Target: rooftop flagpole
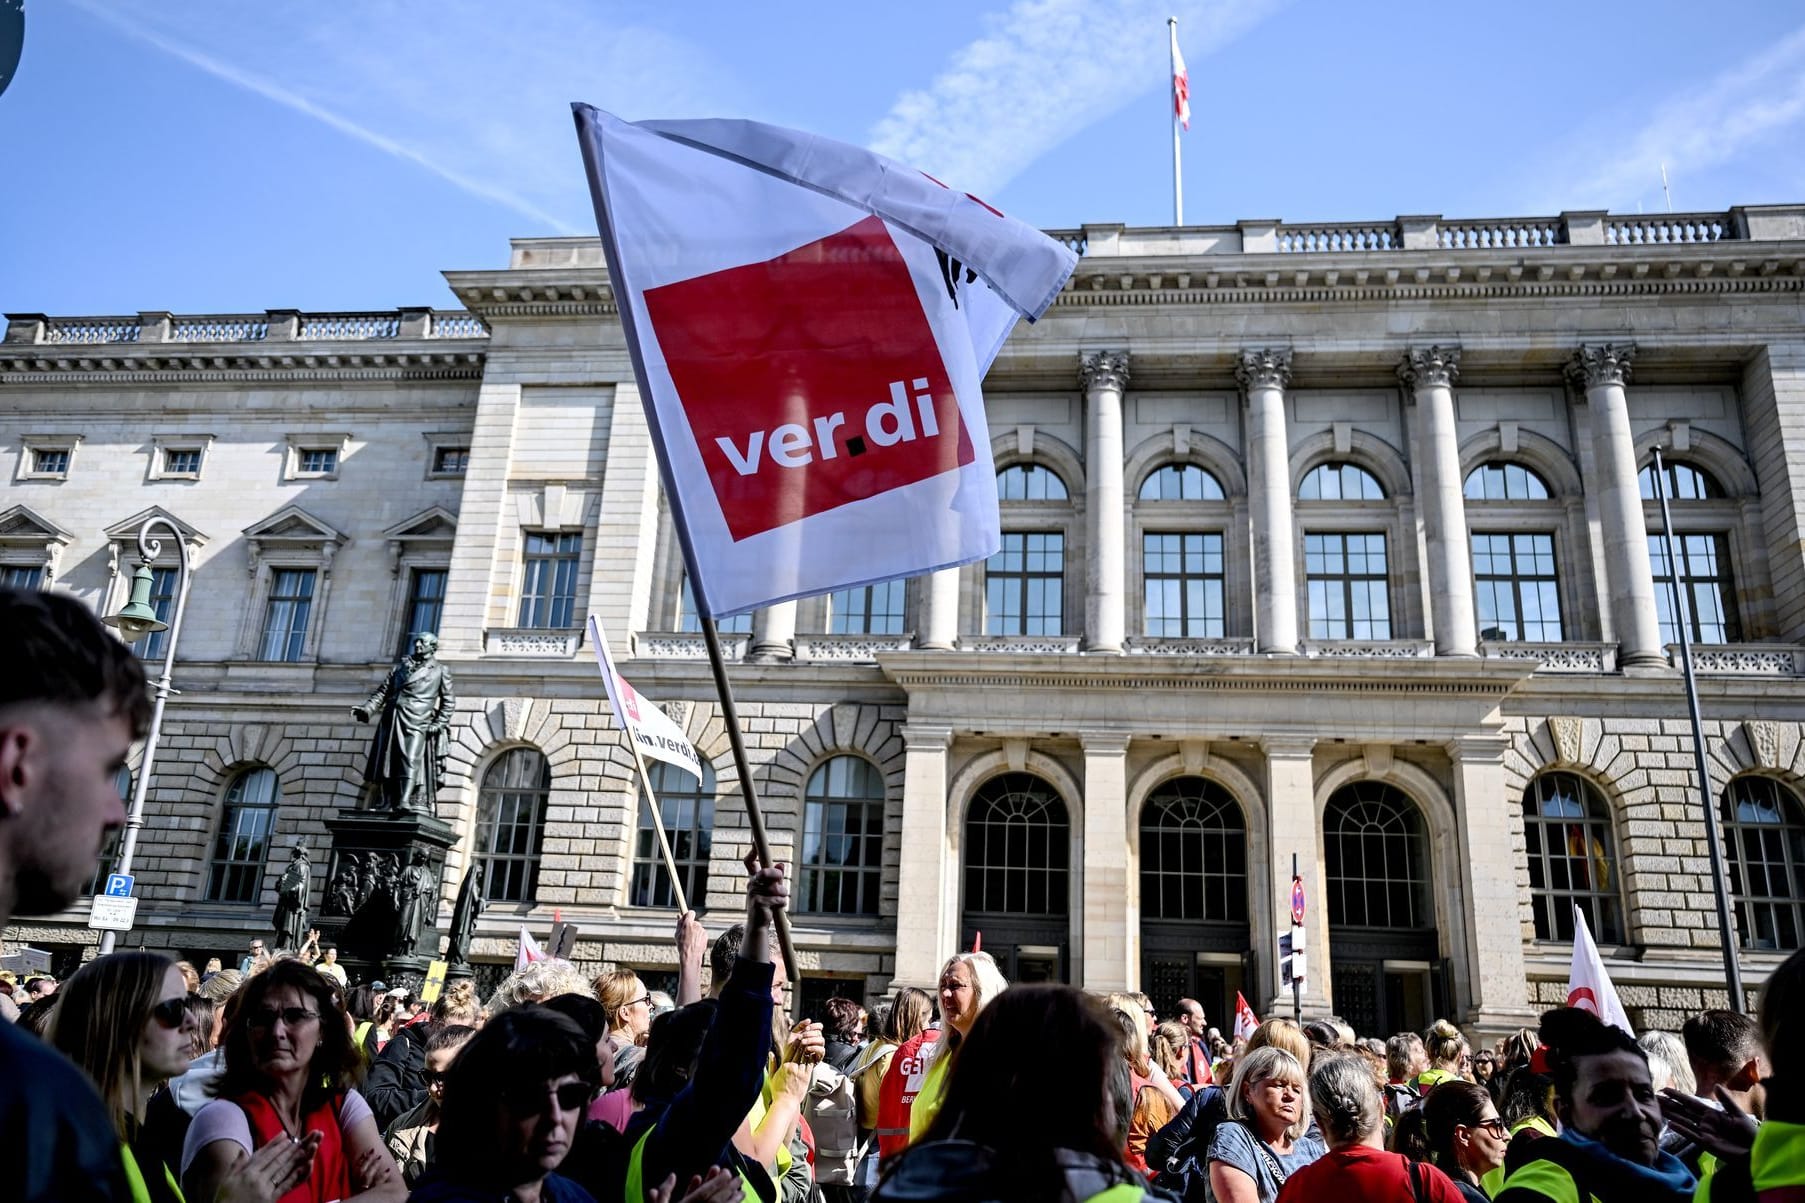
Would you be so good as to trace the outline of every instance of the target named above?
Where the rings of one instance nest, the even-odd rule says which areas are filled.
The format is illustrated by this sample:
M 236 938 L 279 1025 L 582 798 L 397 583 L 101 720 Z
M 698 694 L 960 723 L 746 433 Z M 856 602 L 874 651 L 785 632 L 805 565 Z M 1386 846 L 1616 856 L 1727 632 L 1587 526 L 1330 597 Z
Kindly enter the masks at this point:
M 1174 226 L 1184 225 L 1180 137 L 1182 127 L 1181 121 L 1188 121 L 1188 73 L 1184 71 L 1177 40 L 1177 17 L 1168 17 L 1171 74 L 1170 97 L 1172 136 Z

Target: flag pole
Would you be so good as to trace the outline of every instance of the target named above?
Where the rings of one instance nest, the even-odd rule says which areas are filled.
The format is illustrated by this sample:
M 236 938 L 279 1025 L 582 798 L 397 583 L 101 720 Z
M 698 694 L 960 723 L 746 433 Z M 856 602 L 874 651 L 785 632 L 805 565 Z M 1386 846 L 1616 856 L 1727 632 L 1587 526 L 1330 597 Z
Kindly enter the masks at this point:
M 1715 895 L 1720 940 L 1730 1001 L 1729 1009 L 1739 1014 L 1745 1013 L 1746 1004 L 1736 952 L 1734 929 L 1722 858 L 1718 815 L 1713 798 L 1691 652 L 1689 628 L 1690 605 L 1679 585 L 1679 556 L 1670 516 L 1663 459 L 1658 446 L 1653 449 L 1653 477 L 1656 496 L 1660 506 L 1673 612 L 1679 635 L 1680 656 L 1694 743 L 1694 752 Z
M 761 867 L 770 867 L 773 863 L 768 837 L 725 664 L 716 622 L 712 616 L 701 614 L 700 621 L 728 735 L 757 858 Z M 776 911 L 776 926 L 781 952 L 790 984 L 790 1012 L 793 1016 L 800 996 L 800 981 L 795 950 L 786 909 Z
M 1168 18 L 1169 34 L 1170 79 L 1168 89 L 1168 97 L 1172 132 L 1174 226 L 1183 226 L 1183 209 L 1180 138 L 1181 130 L 1175 92 L 1178 67 L 1177 20 L 1176 16 Z
M 639 783 L 648 801 L 654 828 L 664 863 L 670 875 L 674 898 L 680 914 L 691 909 L 687 902 L 681 876 L 678 871 L 673 852 L 662 817 L 660 804 L 653 790 L 643 757 L 632 729 L 627 728 L 626 739 L 633 756 Z

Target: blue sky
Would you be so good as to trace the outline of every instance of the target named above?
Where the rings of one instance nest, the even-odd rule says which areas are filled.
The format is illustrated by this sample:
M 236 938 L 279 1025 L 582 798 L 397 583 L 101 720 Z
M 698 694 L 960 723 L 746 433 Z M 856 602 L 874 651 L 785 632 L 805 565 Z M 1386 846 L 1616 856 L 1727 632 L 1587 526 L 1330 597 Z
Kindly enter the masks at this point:
M 920 0 L 899 4 L 436 0 L 273 6 L 230 0 L 27 0 L 24 57 L 0 104 L 0 310 L 81 314 L 454 305 L 440 271 L 504 266 L 509 236 L 594 232 L 567 101 L 582 98 L 628 117 L 743 116 L 796 126 L 889 152 L 1041 226 L 1171 221 L 1165 18 L 1177 14 L 1192 81 L 1193 123 L 1184 140 L 1186 215 L 1189 221 L 1377 219 L 1408 212 L 1473 217 L 1664 207 L 1658 169 L 1666 161 L 1677 209 L 1805 200 L 1805 7 L 1794 0 L 1743 3 L 1367 0 Z

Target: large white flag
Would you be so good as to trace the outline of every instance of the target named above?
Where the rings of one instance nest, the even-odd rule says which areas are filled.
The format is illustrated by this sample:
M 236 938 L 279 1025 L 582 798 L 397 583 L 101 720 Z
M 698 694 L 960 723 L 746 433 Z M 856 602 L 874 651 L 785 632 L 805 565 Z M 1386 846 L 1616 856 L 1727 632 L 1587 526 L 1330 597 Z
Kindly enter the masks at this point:
M 703 776 L 699 755 L 677 724 L 656 705 L 645 699 L 617 672 L 609 646 L 597 619 L 592 615 L 589 619 L 589 636 L 600 666 L 605 688 L 614 714 L 631 739 L 636 742 L 642 754 L 674 765 L 700 780 Z
M 869 151 L 803 133 L 747 121 L 710 120 L 631 123 L 578 103 L 574 112 L 616 300 L 635 365 L 699 613 L 720 617 L 778 601 L 926 572 L 987 557 L 1000 546 L 994 470 L 979 382 L 1019 316 L 1036 317 L 1051 304 L 1077 263 L 1071 250 L 985 203 Z
M 1582 910 L 1574 904 L 1575 930 L 1567 1000 L 1568 1006 L 1591 1011 L 1608 1025 L 1617 1026 L 1630 1035 L 1635 1034 L 1594 942 Z

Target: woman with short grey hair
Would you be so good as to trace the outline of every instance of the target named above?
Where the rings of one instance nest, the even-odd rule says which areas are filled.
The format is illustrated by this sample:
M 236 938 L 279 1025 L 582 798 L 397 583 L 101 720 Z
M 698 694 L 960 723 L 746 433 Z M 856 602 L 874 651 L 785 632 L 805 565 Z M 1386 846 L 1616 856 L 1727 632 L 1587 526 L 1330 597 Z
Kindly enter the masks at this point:
M 1250 1050 L 1238 1058 L 1226 1101 L 1229 1118 L 1217 1126 L 1208 1150 L 1208 1196 L 1212 1203 L 1274 1203 L 1288 1177 L 1326 1152 L 1320 1138 L 1307 1134 L 1311 1115 L 1303 1066 L 1292 1054 L 1271 1044 Z
M 1433 1166 L 1384 1150 L 1384 1108 L 1381 1084 L 1371 1063 L 1358 1053 L 1327 1053 L 1314 1058 L 1309 1078 L 1309 1092 L 1313 1113 L 1329 1147 L 1324 1155 L 1290 1175 L 1278 1196 L 1278 1203 L 1308 1203 L 1330 1198 L 1340 1203 L 1393 1203 L 1398 1200 L 1417 1200 L 1423 1203 L 1465 1203 L 1458 1189 L 1448 1176 Z

